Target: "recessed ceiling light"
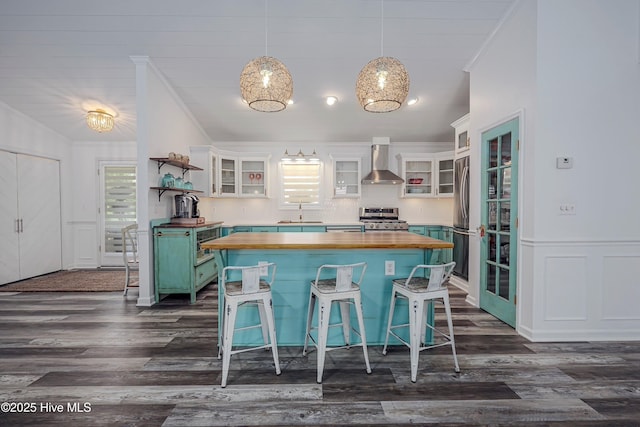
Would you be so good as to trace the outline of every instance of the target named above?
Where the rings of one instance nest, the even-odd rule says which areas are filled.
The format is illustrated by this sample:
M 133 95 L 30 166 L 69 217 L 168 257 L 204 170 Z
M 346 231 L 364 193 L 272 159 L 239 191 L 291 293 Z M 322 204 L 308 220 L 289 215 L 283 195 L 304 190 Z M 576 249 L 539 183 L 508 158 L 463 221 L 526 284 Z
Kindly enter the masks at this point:
M 416 97 L 414 98 L 412 98 L 407 101 L 407 105 L 412 106 L 410 105 L 414 105 L 418 102 L 418 98 Z
M 338 98 L 334 96 L 328 96 L 327 98 L 326 96 L 326 101 L 327 105 L 334 105 L 338 100 Z
M 289 99 L 287 102 L 288 106 L 289 105 L 295 104 L 294 103 L 293 99 Z

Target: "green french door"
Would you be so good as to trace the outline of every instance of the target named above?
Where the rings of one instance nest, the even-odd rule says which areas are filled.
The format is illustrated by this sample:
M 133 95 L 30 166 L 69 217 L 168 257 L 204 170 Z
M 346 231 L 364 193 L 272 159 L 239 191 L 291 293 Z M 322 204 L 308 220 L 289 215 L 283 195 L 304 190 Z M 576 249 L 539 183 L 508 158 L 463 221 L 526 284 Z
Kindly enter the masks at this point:
M 515 328 L 516 318 L 517 286 L 517 228 L 518 224 L 517 193 L 519 129 L 519 120 L 516 118 L 482 133 L 481 180 L 481 224 L 480 234 L 481 238 L 480 299 L 480 307 L 509 325 Z

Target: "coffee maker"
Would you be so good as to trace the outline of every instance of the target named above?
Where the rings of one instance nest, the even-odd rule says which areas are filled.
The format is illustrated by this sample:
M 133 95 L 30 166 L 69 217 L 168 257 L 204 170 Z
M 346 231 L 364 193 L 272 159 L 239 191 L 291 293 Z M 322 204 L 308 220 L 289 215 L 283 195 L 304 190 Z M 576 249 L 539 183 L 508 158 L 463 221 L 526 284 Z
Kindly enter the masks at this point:
M 199 218 L 199 214 L 198 205 L 199 200 L 197 196 L 192 194 L 180 194 L 175 196 L 175 213 L 174 218 Z

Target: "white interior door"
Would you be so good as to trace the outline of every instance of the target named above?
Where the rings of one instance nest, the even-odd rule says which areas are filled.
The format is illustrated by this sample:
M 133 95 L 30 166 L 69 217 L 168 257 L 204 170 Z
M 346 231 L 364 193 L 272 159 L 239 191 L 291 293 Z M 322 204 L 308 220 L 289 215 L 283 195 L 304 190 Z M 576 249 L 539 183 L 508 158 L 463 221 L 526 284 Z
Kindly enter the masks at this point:
M 19 220 L 17 204 L 16 154 L 4 151 L 0 151 L 0 192 L 0 255 L 0 284 L 16 281 L 20 279 L 19 258 Z
M 60 176 L 59 161 L 39 157 L 17 154 L 17 177 L 18 187 L 17 192 L 19 216 L 21 220 L 19 238 L 20 274 L 22 279 L 56 271 L 61 270 L 62 266 L 61 241 Z

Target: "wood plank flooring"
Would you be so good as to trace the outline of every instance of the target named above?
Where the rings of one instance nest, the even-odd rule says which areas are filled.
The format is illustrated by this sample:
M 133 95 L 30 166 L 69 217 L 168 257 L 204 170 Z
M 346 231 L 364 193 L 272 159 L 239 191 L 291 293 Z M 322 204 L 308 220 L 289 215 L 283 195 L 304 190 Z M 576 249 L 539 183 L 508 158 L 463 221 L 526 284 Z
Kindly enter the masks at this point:
M 217 358 L 217 298 L 214 284 L 199 292 L 196 304 L 190 305 L 187 297 L 170 297 L 154 308 L 135 307 L 135 293 L 124 299 L 120 293 L 0 293 L 0 402 L 4 402 L 0 414 L 0 426 L 222 426 L 245 425 L 276 426 L 299 425 L 375 425 L 394 426 L 410 424 L 446 426 L 640 426 L 640 342 L 531 343 L 488 314 L 466 304 L 462 291 L 451 288 L 454 323 L 461 374 L 455 374 L 449 349 L 445 348 L 422 352 L 417 383 L 410 383 L 409 349 L 393 346 L 385 357 L 378 346 L 368 348 L 373 374 L 366 375 L 361 348 L 328 353 L 323 384 L 316 384 L 315 351 L 304 358 L 300 347 L 280 347 L 282 375 L 276 377 L 270 352 L 259 351 L 233 355 L 227 388 L 220 388 L 221 363 Z M 437 311 L 437 325 L 445 326 L 443 311 Z

